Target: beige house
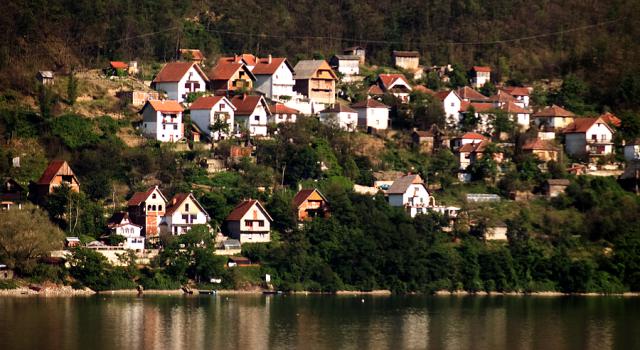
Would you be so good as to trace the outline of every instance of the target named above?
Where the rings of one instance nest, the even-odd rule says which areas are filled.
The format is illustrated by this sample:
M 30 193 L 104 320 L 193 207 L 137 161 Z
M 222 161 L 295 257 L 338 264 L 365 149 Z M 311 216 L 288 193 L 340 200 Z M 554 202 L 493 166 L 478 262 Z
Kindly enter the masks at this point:
M 532 116 L 535 124 L 538 128 L 543 127 L 547 127 L 555 129 L 561 129 L 566 127 L 573 123 L 575 116 L 575 114 L 561 107 L 556 105 L 552 105 L 534 113 Z
M 227 230 L 229 237 L 234 239 L 238 239 L 242 244 L 247 243 L 264 243 L 270 241 L 270 227 L 272 220 L 269 214 L 259 201 L 250 199 L 245 200 L 238 204 L 226 218 Z
M 553 141 L 548 140 L 536 139 L 526 141 L 522 147 L 523 153 L 528 154 L 532 154 L 542 161 L 547 162 L 552 161 L 550 160 L 557 161 L 558 159 L 558 149 L 554 145 Z
M 318 189 L 303 189 L 297 193 L 293 200 L 293 205 L 297 215 L 297 219 L 300 221 L 306 221 L 311 220 L 316 217 L 320 217 L 325 218 L 330 216 L 327 200 Z
M 294 77 L 295 81 L 294 90 L 308 97 L 311 102 L 330 104 L 335 103 L 335 85 L 338 78 L 327 62 L 323 60 L 303 60 L 298 62 L 294 68 Z
M 419 65 L 419 61 L 420 55 L 417 51 L 393 51 L 394 66 L 408 70 L 414 70 L 418 69 Z

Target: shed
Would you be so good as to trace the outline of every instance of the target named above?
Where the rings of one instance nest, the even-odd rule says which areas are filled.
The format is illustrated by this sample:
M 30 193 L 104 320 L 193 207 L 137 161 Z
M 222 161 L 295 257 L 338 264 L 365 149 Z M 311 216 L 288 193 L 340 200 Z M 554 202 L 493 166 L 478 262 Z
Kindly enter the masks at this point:
M 237 250 L 241 249 L 241 244 L 239 240 L 233 239 L 227 239 L 222 243 L 224 250 Z
M 548 179 L 543 185 L 543 191 L 545 196 L 549 198 L 556 197 L 565 192 L 566 187 L 570 186 L 570 181 L 567 179 Z
M 41 84 L 46 85 L 53 85 L 55 81 L 54 80 L 54 73 L 51 71 L 40 71 L 36 74 L 36 78 Z
M 233 267 L 237 266 L 239 267 L 244 266 L 248 266 L 252 265 L 252 263 L 249 258 L 233 256 L 228 258 L 228 267 Z

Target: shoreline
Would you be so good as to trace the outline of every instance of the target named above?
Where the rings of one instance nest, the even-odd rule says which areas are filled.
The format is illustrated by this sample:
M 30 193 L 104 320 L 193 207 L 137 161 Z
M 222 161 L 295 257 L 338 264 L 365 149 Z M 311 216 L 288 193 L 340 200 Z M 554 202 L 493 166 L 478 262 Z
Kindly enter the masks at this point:
M 158 296 L 175 296 L 222 295 L 226 296 L 235 295 L 264 295 L 265 290 L 258 289 L 250 290 L 216 290 L 214 294 L 199 293 L 198 289 L 194 289 L 192 294 L 185 293 L 182 289 L 170 290 L 145 290 L 141 293 L 134 289 L 100 291 L 96 292 L 87 288 L 80 290 L 74 289 L 70 286 L 55 286 L 47 285 L 38 291 L 26 286 L 10 289 L 0 290 L 0 297 L 84 297 L 96 295 L 131 296 L 145 295 Z M 480 297 L 508 296 L 531 297 L 556 297 L 571 296 L 594 297 L 610 296 L 625 297 L 640 297 L 640 292 L 608 293 L 564 293 L 555 291 L 537 292 L 493 292 L 489 293 L 484 291 L 474 292 L 441 290 L 432 294 L 414 293 L 408 293 L 407 296 L 431 296 L 442 297 L 446 296 L 461 297 L 475 296 Z M 316 295 L 339 296 L 378 296 L 387 297 L 395 295 L 391 290 L 359 291 L 342 290 L 330 293 L 322 292 L 301 291 L 283 292 L 282 295 L 298 295 L 307 296 Z

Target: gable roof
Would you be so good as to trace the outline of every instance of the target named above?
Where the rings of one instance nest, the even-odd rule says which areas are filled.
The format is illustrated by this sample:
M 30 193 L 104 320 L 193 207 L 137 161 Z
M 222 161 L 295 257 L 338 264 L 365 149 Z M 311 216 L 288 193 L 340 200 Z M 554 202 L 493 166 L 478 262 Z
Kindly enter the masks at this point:
M 255 75 L 270 75 L 274 74 L 281 65 L 282 65 L 284 62 L 291 72 L 295 71 L 286 58 L 260 58 L 251 72 Z
M 163 194 L 158 187 L 159 186 L 153 186 L 155 187 L 150 187 L 147 191 L 143 192 L 135 192 L 132 197 L 128 200 L 127 205 L 130 206 L 137 206 L 148 199 L 149 196 L 157 189 L 160 195 L 166 204 L 167 200 L 166 198 Z
M 453 93 L 458 99 L 463 100 L 459 97 L 461 96 L 454 90 L 447 91 L 445 90 L 446 91 L 441 91 L 435 92 L 435 94 L 434 96 L 440 100 L 443 101 L 449 96 L 449 94 Z
M 128 64 L 124 62 L 120 61 L 111 61 L 110 63 L 110 67 L 114 69 L 128 69 Z
M 533 117 L 575 117 L 575 114 L 561 107 L 554 104 L 554 105 L 545 108 L 533 114 Z
M 464 86 L 464 87 L 459 88 L 456 90 L 457 94 L 461 99 L 466 100 L 471 100 L 484 101 L 488 100 L 488 98 L 477 91 L 468 86 Z
M 235 106 L 236 110 L 236 115 L 242 116 L 245 115 L 250 115 L 255 110 L 259 103 L 263 103 L 268 115 L 272 114 L 266 101 L 262 95 L 248 95 L 245 94 L 241 95 L 237 95 L 232 98 L 231 103 Z
M 403 74 L 386 74 L 382 73 L 384 74 L 379 74 L 378 79 L 382 84 L 383 88 L 388 90 L 397 80 L 400 80 L 411 89 L 411 85 Z
M 422 184 L 424 187 L 424 183 L 421 177 L 417 174 L 409 174 L 411 175 L 406 175 L 399 178 L 394 181 L 391 186 L 387 191 L 387 194 L 404 194 L 407 190 L 412 184 Z
M 277 103 L 271 107 L 273 114 L 300 114 L 300 111 L 297 110 L 289 107 L 281 103 Z
M 333 56 L 339 60 L 353 60 L 358 61 L 360 60 L 360 56 L 356 55 L 341 55 L 337 54 Z
M 12 178 L 3 178 L 0 182 L 0 192 L 7 190 L 10 188 L 14 188 L 17 191 L 24 191 L 24 187 L 22 186 Z
M 616 127 L 620 127 L 621 125 L 621 120 L 613 114 L 609 112 L 607 112 L 599 116 L 605 121 L 605 122 Z
M 501 106 L 500 109 L 508 113 L 521 114 L 529 114 L 532 112 L 519 106 L 514 102 L 513 101 L 509 101 Z
M 489 144 L 489 140 L 484 140 L 478 143 L 468 143 L 459 148 L 458 151 L 460 153 L 481 153 L 485 150 L 487 145 Z
M 269 214 L 259 201 L 250 199 L 249 200 L 245 200 L 239 203 L 230 213 L 225 220 L 228 221 L 238 221 L 242 219 L 249 211 L 255 205 L 260 209 L 270 222 L 274 221 Z
M 491 68 L 487 66 L 473 66 L 472 69 L 473 71 L 478 72 L 491 72 Z
M 498 90 L 495 94 L 489 97 L 488 100 L 496 102 L 514 102 L 518 100 L 513 96 L 507 92 L 502 90 Z
M 308 79 L 312 78 L 316 71 L 324 66 L 324 70 L 325 69 L 329 70 L 334 80 L 337 80 L 337 77 L 329 65 L 325 60 L 300 60 L 294 68 L 294 79 Z
M 191 56 L 192 59 L 197 60 L 205 60 L 205 57 L 203 53 L 198 49 L 180 49 L 179 52 L 181 57 L 185 59 L 185 56 Z
M 368 92 L 367 93 L 371 95 L 383 95 L 384 93 L 381 88 L 377 85 L 372 85 L 368 90 Z
M 469 132 L 464 134 L 459 138 L 462 139 L 467 139 L 484 140 L 488 140 L 488 138 L 481 134 L 472 132 Z
M 68 166 L 75 179 L 75 175 L 71 169 L 66 161 L 62 160 L 52 160 L 48 165 L 42 175 L 37 182 L 37 184 L 49 185 L 51 182 L 59 172 L 64 165 Z M 77 182 L 77 177 L 76 180 Z
M 470 107 L 474 108 L 475 112 L 480 113 L 484 113 L 498 109 L 498 107 L 497 107 L 492 103 L 487 102 L 481 103 L 462 101 L 461 103 L 460 112 L 464 112 L 468 111 Z
M 355 103 L 351 105 L 351 108 L 355 109 L 372 108 L 380 108 L 389 109 L 390 107 L 374 99 L 369 98 L 365 100 Z
M 435 95 L 436 93 L 434 90 L 430 89 L 423 85 L 415 85 L 413 88 L 414 91 L 422 92 L 422 93 L 430 95 Z
M 173 214 L 181 206 L 183 202 L 190 198 L 196 205 L 207 217 L 209 216 L 206 211 L 193 195 L 192 193 L 177 193 L 172 199 L 169 203 L 171 203 L 167 207 L 165 215 L 169 216 Z
M 355 110 L 345 105 L 339 104 L 340 103 L 336 103 L 331 105 L 323 110 L 320 111 L 320 113 L 339 113 L 343 112 L 348 113 L 358 113 Z
M 210 80 L 229 80 L 235 75 L 238 70 L 244 70 L 250 78 L 252 80 L 256 80 L 255 76 L 249 69 L 246 65 L 241 63 L 236 63 L 220 62 L 209 71 L 208 76 Z
M 235 110 L 237 108 L 224 96 L 201 96 L 194 101 L 190 106 L 190 110 L 210 110 L 221 101 L 225 101 L 231 108 Z
M 597 123 L 601 123 L 604 125 L 613 133 L 612 128 L 601 118 L 598 117 L 594 118 L 576 118 L 573 123 L 568 126 L 562 130 L 562 133 L 586 133 L 593 125 Z
M 420 56 L 419 52 L 415 51 L 398 51 L 394 50 L 392 54 L 393 54 L 394 57 L 416 57 L 416 58 Z
M 155 111 L 161 112 L 176 113 L 180 113 L 184 111 L 183 107 L 177 101 L 173 100 L 147 100 L 147 101 L 140 111 L 143 111 L 147 106 L 151 106 Z
M 247 53 L 243 53 L 243 54 L 238 55 L 221 57 L 218 59 L 218 63 L 222 62 L 235 63 L 240 63 L 242 62 L 250 66 L 255 66 L 257 62 L 257 58 L 255 55 Z
M 315 192 L 317 192 L 320 197 L 326 202 L 328 202 L 326 198 L 319 190 L 315 189 L 301 189 L 295 196 L 293 200 L 293 204 L 295 208 L 299 208 L 301 204 L 305 202 L 309 196 Z
M 158 83 L 179 82 L 189 70 L 193 67 L 196 71 L 202 78 L 206 82 L 210 81 L 209 80 L 205 73 L 202 70 L 195 62 L 169 62 L 162 68 L 153 81 L 154 83 Z
M 512 95 L 513 96 L 529 96 L 530 94 L 529 89 L 526 87 L 521 87 L 511 86 L 509 87 L 505 87 L 500 90 L 502 90 Z
M 556 150 L 556 148 L 553 143 L 548 140 L 543 140 L 539 139 L 535 138 L 537 139 L 531 139 L 526 141 L 522 147 L 523 150 L 547 150 L 549 151 Z

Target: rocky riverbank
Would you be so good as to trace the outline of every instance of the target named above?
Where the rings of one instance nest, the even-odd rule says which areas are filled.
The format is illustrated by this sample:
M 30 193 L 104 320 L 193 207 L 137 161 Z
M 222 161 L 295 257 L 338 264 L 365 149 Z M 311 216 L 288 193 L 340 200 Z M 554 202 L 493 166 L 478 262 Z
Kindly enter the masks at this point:
M 87 288 L 81 289 L 75 289 L 70 286 L 64 286 L 52 284 L 45 285 L 22 286 L 17 288 L 0 290 L 0 297 L 5 296 L 9 296 L 13 297 L 18 296 L 27 296 L 50 297 L 86 296 L 90 296 L 96 293 L 92 290 Z

